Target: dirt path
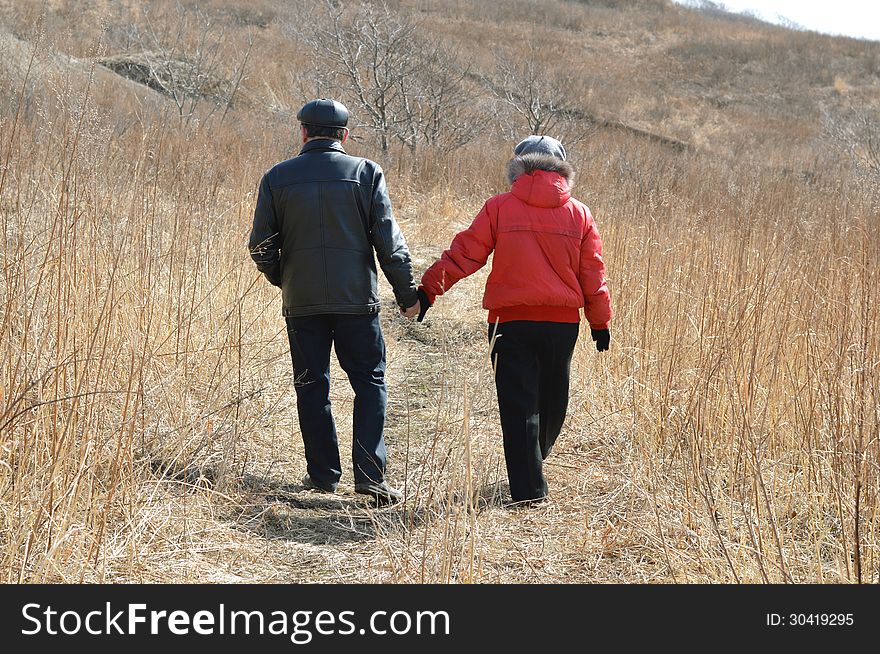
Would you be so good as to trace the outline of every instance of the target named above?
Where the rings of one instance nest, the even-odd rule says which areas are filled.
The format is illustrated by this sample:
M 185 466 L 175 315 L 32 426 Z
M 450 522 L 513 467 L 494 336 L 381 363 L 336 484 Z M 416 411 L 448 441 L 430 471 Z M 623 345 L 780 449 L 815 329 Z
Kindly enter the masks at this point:
M 510 506 L 492 381 L 485 346 L 485 327 L 477 315 L 437 315 L 426 325 L 406 323 L 384 312 L 383 324 L 388 346 L 389 407 L 386 433 L 392 481 L 407 490 L 404 504 L 377 510 L 352 491 L 350 471 L 345 469 L 339 491 L 332 496 L 305 490 L 300 485 L 304 464 L 286 358 L 277 361 L 279 400 L 262 433 L 249 433 L 240 447 L 245 451 L 241 471 L 227 487 L 192 493 L 182 509 L 190 516 L 187 545 L 167 558 L 172 578 L 183 580 L 268 582 L 474 582 L 545 583 L 651 579 L 664 571 L 650 556 L 634 517 L 639 506 L 629 480 L 624 444 L 591 427 L 579 408 L 583 400 L 580 384 L 573 383 L 570 420 L 546 466 L 551 500 L 528 509 Z M 351 391 L 335 360 L 333 364 L 332 396 L 344 463 L 350 447 Z M 574 376 L 587 374 L 576 360 Z

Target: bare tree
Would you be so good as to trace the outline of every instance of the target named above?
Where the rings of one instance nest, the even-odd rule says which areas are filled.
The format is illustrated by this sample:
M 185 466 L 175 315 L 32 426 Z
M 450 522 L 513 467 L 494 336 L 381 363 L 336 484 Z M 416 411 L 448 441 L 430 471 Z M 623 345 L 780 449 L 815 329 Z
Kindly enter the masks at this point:
M 474 107 L 474 95 L 466 86 L 470 66 L 462 65 L 456 57 L 435 44 L 425 48 L 421 54 L 423 65 L 418 72 L 418 85 L 405 100 L 405 124 L 410 132 L 413 151 L 417 140 L 446 151 L 460 147 L 474 138 L 477 124 Z
M 327 0 L 324 15 L 307 24 L 300 23 L 294 30 L 297 36 L 313 47 L 317 74 L 325 73 L 330 86 L 353 106 L 357 126 L 367 128 L 375 134 L 382 150 L 386 152 L 395 139 L 414 152 L 422 143 L 449 150 L 462 145 L 473 137 L 474 132 L 468 111 L 469 93 L 463 84 L 468 72 L 441 43 L 425 41 L 420 34 L 420 25 L 411 18 L 394 13 L 383 3 L 360 3 L 352 13 L 345 4 Z
M 546 66 L 541 66 L 536 60 L 534 47 L 530 45 L 524 57 L 520 52 L 515 55 L 499 55 L 496 62 L 496 74 L 494 78 L 484 80 L 501 105 L 513 114 L 515 125 L 510 125 L 518 134 L 524 126 L 532 134 L 545 134 L 555 131 L 566 118 L 568 111 L 565 107 L 565 101 L 568 94 L 568 85 L 548 76 Z

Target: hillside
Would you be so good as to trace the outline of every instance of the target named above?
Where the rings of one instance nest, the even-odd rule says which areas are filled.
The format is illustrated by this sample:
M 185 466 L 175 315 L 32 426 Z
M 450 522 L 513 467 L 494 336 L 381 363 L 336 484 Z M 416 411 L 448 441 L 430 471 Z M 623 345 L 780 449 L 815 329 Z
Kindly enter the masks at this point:
M 296 1 L 151 2 L 0 0 L 0 215 L 4 241 L 0 287 L 0 566 L 6 581 L 851 582 L 877 579 L 880 341 L 878 332 L 880 43 L 804 33 L 655 0 L 582 2 L 554 0 L 400 0 L 366 5 Z M 600 357 L 582 334 L 576 353 L 568 421 L 548 467 L 552 501 L 529 509 L 510 508 L 480 297 L 486 269 L 458 285 L 417 325 L 399 319 L 384 286 L 383 326 L 388 344 L 390 477 L 407 490 L 403 506 L 373 511 L 350 491 L 328 498 L 299 487 L 304 466 L 279 297 L 255 272 L 245 247 L 260 173 L 299 149 L 294 115 L 304 101 L 328 94 L 349 104 L 354 126 L 348 151 L 375 159 L 386 169 L 397 216 L 421 273 L 490 196 L 505 189 L 503 170 L 514 143 L 533 129 L 562 137 L 577 171 L 576 195 L 592 208 L 602 232 L 615 307 L 612 350 Z M 343 453 L 350 445 L 351 389 L 334 366 L 333 395 Z M 358 98 L 356 83 L 385 85 Z M 374 66 L 361 43 L 385 54 Z
M 783 155 L 790 167 L 816 167 L 814 153 L 823 136 L 822 114 L 856 106 L 877 107 L 880 99 L 880 44 L 793 31 L 741 18 L 691 10 L 660 1 L 629 3 L 603 2 L 550 2 L 509 2 L 498 5 L 446 2 L 390 3 L 392 14 L 415 24 L 418 37 L 439 41 L 448 53 L 468 66 L 468 99 L 482 112 L 490 109 L 486 85 L 499 78 L 497 58 L 513 56 L 534 65 L 548 85 L 558 85 L 557 100 L 567 111 L 565 127 L 576 132 L 607 121 L 677 140 L 722 155 L 747 152 L 770 161 Z M 316 15 L 314 3 L 249 3 L 246 8 L 233 2 L 197 3 L 177 10 L 161 3 L 144 9 L 138 4 L 57 2 L 55 10 L 43 17 L 43 29 L 58 52 L 88 60 L 100 51 L 106 58 L 132 56 L 163 47 L 184 56 L 191 40 L 219 76 L 232 77 L 248 49 L 248 34 L 254 39 L 241 94 L 251 106 L 287 116 L 294 113 L 323 74 L 325 86 L 330 76 L 309 58 L 309 49 L 294 32 L 304 27 L 300 15 Z M 43 3 L 5 1 L 1 16 L 6 29 L 20 39 L 31 39 Z

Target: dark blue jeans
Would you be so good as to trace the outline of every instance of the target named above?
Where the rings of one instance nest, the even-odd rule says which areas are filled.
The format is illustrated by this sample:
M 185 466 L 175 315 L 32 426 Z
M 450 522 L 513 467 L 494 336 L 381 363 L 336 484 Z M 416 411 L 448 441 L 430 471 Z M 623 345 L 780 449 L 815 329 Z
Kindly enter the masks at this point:
M 300 429 L 305 447 L 308 473 L 317 483 L 336 485 L 342 475 L 336 428 L 329 399 L 330 379 L 330 349 L 334 345 L 339 364 L 347 375 L 355 396 L 353 414 L 353 448 L 352 455 L 355 483 L 383 482 L 386 465 L 386 451 L 383 434 L 387 400 L 387 390 L 384 376 L 386 367 L 385 346 L 377 314 L 350 315 L 324 314 L 313 316 L 286 318 L 287 328 L 294 371 Z

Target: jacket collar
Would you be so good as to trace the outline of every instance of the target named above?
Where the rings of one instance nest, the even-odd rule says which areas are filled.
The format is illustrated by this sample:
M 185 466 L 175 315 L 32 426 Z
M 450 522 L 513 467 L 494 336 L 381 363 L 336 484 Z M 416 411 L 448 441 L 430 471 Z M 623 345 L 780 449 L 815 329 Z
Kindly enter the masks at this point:
M 341 143 L 338 141 L 331 139 L 315 139 L 304 144 L 299 154 L 304 154 L 310 152 L 338 152 L 345 153 Z

